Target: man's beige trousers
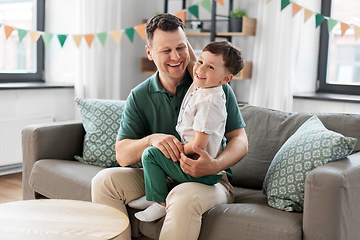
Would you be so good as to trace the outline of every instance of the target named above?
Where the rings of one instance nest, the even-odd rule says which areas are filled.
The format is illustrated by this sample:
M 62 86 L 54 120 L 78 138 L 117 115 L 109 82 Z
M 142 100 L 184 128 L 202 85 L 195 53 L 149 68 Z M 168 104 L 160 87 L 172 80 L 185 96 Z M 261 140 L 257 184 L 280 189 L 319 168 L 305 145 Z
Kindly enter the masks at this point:
M 211 208 L 217 205 L 227 203 L 232 203 L 234 199 L 233 187 L 228 182 L 224 171 L 224 177 L 220 182 L 212 186 L 192 182 L 179 184 L 171 190 L 166 200 L 166 217 L 160 235 L 161 240 L 175 239 L 184 240 L 198 239 L 200 231 L 202 214 Z M 103 170 L 96 175 L 92 181 L 92 201 L 98 203 L 104 204 L 118 209 L 127 215 L 126 204 L 145 195 L 145 188 L 144 183 L 143 170 L 138 168 L 128 168 L 120 167 L 118 168 L 110 168 Z M 131 229 L 130 226 L 116 239 L 131 240 Z

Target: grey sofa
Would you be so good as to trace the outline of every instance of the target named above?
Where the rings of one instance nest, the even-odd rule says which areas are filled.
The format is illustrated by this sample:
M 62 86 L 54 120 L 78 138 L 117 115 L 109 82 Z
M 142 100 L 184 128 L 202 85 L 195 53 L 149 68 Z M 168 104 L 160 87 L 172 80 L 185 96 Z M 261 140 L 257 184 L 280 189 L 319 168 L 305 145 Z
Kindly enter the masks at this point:
M 246 129 L 249 142 L 249 152 L 245 158 L 232 167 L 234 178 L 233 183 L 237 195 L 234 204 L 225 204 L 214 207 L 204 214 L 201 231 L 199 239 L 205 240 L 232 239 L 256 239 L 277 240 L 284 239 L 337 240 L 341 239 L 345 240 L 360 239 L 360 228 L 357 226 L 360 220 L 360 115 L 342 114 L 316 114 L 328 129 L 341 133 L 346 136 L 356 137 L 358 141 L 352 154 L 346 158 L 319 167 L 309 173 L 306 178 L 305 189 L 305 201 L 303 213 L 295 213 L 283 211 L 269 207 L 261 189 L 264 178 L 271 161 L 284 142 L 296 131 L 298 127 L 312 115 L 307 113 L 290 113 L 252 106 L 240 106 L 242 114 L 247 124 Z M 73 199 L 91 201 L 91 179 L 103 168 L 82 163 L 74 160 L 74 155 L 81 155 L 84 135 L 84 130 L 81 122 L 60 122 L 54 123 L 28 126 L 23 131 L 23 199 L 46 198 Z M 128 208 L 130 216 L 133 238 L 152 239 L 157 239 L 162 225 L 163 220 L 147 223 L 137 221 L 133 216 L 136 210 Z

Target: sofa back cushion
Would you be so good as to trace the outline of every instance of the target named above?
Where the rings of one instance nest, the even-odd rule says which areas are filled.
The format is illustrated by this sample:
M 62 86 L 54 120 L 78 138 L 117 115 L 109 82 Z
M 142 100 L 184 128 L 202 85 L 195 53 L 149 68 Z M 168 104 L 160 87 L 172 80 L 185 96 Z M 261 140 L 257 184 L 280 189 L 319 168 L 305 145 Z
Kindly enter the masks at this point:
M 240 106 L 241 113 L 245 121 L 246 125 L 245 129 L 248 139 L 249 148 L 248 153 L 243 159 L 231 168 L 233 172 L 234 178 L 232 184 L 236 186 L 255 189 L 261 189 L 267 171 L 274 156 L 289 137 L 308 119 L 316 114 L 327 129 L 343 134 L 344 136 L 351 137 L 358 139 L 353 152 L 360 151 L 360 115 L 337 113 L 323 113 L 319 114 L 303 113 L 292 113 L 265 108 L 248 105 Z

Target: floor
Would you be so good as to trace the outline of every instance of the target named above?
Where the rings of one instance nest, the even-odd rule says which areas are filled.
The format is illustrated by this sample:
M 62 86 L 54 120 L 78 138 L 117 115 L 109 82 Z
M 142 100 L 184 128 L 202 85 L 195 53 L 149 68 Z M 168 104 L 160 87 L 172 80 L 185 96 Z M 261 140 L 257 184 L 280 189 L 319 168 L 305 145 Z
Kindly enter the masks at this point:
M 14 174 L 0 176 L 0 203 L 4 203 L 9 202 L 22 200 L 22 173 L 16 173 Z

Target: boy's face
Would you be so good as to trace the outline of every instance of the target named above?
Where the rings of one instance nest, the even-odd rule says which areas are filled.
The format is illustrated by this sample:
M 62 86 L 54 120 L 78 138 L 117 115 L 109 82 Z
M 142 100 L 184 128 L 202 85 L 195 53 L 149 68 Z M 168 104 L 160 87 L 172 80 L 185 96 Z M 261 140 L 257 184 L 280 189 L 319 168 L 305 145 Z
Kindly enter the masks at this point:
M 187 41 L 186 36 L 184 31 L 180 27 L 176 30 L 167 32 L 157 29 L 154 31 L 154 35 L 150 45 L 152 46 L 147 45 L 146 49 L 149 60 L 154 61 L 159 71 L 159 76 L 161 81 L 167 82 L 171 81 L 180 82 L 185 74 L 190 58 L 187 46 Z
M 201 88 L 205 88 L 216 87 L 229 82 L 232 79 L 233 75 L 227 71 L 224 65 L 223 56 L 219 55 L 212 54 L 211 52 L 206 51 L 202 53 L 194 67 L 193 72 L 193 81 L 196 86 Z

